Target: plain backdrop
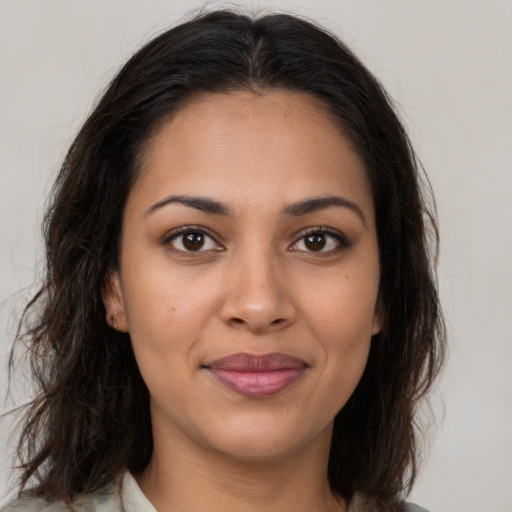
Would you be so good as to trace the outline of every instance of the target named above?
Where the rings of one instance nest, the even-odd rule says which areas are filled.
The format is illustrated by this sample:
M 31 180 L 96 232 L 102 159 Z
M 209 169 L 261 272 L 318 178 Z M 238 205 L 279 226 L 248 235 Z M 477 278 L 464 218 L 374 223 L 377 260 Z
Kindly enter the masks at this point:
M 239 2 L 256 10 L 284 10 L 316 19 L 342 37 L 381 80 L 399 104 L 417 150 L 433 184 L 438 203 L 442 242 L 439 271 L 441 292 L 449 326 L 450 359 L 432 403 L 437 419 L 432 451 L 410 498 L 435 512 L 512 512 L 512 149 L 512 2 L 495 0 L 315 0 Z M 102 89 L 127 57 L 150 37 L 177 22 L 204 3 L 196 0 L 102 0 L 0 0 L 0 394 L 5 394 L 7 357 L 19 313 L 37 278 L 41 253 L 40 223 L 46 194 L 66 149 Z M 0 502 L 7 496 L 10 463 L 8 436 L 11 421 L 3 421 L 0 431 Z M 15 390 L 15 403 L 24 397 L 23 388 Z M 0 405 L 6 411 L 13 401 Z M 216 1 L 208 7 L 226 5 Z

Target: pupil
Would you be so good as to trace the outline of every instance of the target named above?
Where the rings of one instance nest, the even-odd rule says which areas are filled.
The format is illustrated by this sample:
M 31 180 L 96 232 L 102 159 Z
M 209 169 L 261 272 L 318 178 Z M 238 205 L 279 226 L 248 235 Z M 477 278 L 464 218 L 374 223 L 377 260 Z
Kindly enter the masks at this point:
M 191 232 L 193 233 L 186 234 L 183 239 L 183 244 L 186 249 L 194 251 L 200 249 L 204 244 L 204 237 L 201 233 L 195 232 Z
M 308 249 L 314 251 L 319 251 L 323 249 L 325 247 L 326 243 L 325 236 L 321 234 L 314 234 L 306 237 L 305 244 Z

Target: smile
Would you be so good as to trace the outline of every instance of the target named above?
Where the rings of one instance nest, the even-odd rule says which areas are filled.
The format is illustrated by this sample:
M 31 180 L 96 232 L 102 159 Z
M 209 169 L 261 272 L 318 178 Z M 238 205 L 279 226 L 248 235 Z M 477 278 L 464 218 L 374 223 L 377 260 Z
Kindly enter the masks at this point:
M 263 355 L 254 355 L 243 353 L 237 353 L 214 361 L 204 366 L 209 373 L 215 377 L 218 382 L 241 395 L 251 398 L 263 398 L 275 395 L 287 388 L 297 381 L 308 367 L 305 362 L 293 357 L 279 353 L 274 353 Z

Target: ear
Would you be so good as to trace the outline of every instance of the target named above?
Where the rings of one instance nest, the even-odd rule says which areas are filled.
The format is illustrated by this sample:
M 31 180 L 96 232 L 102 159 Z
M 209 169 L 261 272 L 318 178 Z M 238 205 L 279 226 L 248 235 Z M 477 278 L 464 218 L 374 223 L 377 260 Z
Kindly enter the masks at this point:
M 379 297 L 376 303 L 374 313 L 372 320 L 372 336 L 380 333 L 383 327 L 385 315 L 384 312 L 384 307 L 383 309 L 381 298 Z
M 110 270 L 105 277 L 105 281 L 102 292 L 102 297 L 106 312 L 106 323 L 112 328 L 120 332 L 128 332 L 124 303 L 120 278 L 118 271 Z

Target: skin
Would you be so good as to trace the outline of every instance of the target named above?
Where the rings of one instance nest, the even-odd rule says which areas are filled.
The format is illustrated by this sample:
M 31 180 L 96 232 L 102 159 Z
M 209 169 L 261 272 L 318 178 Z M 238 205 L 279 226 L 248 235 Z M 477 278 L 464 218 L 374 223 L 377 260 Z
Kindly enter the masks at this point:
M 333 418 L 352 394 L 365 368 L 372 335 L 380 331 L 382 320 L 378 305 L 379 259 L 372 195 L 364 164 L 335 124 L 322 103 L 304 94 L 272 89 L 259 94 L 244 91 L 201 95 L 188 102 L 147 144 L 142 171 L 128 197 L 123 222 L 119 270 L 110 272 L 104 294 L 108 320 L 113 316 L 118 330 L 130 333 L 137 362 L 150 392 L 154 455 L 146 471 L 136 476 L 142 490 L 159 511 L 282 511 L 345 510 L 345 500 L 330 493 L 326 473 Z M 256 399 L 242 396 L 218 382 L 204 367 L 208 362 L 240 351 L 252 354 L 283 353 L 304 361 L 308 369 L 290 386 L 274 396 Z M 227 211 L 221 215 L 165 199 L 172 195 L 201 197 L 223 203 Z M 207 231 L 201 250 L 188 251 L 176 229 L 189 226 Z M 312 198 L 326 198 L 341 197 L 353 206 L 327 204 L 313 211 L 290 211 L 291 206 Z M 324 247 L 306 245 L 305 231 L 320 233 L 327 226 L 334 234 L 323 234 Z

